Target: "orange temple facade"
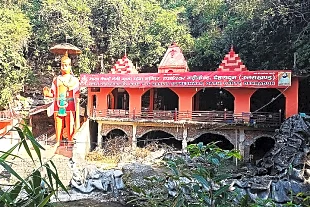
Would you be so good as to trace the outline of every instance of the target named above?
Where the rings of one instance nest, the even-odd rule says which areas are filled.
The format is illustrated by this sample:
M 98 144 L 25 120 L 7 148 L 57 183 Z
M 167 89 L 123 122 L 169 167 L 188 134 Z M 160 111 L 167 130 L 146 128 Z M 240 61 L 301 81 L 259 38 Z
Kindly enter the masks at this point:
M 298 113 L 298 78 L 292 76 L 291 70 L 268 70 L 254 71 L 248 70 L 239 57 L 232 48 L 226 55 L 216 71 L 208 71 L 190 72 L 186 61 L 180 48 L 176 44 L 172 44 L 167 50 L 158 68 L 158 73 L 139 73 L 129 59 L 125 56 L 117 61 L 109 74 L 80 74 L 80 86 L 88 88 L 87 112 L 90 122 L 90 141 L 92 150 L 96 147 L 103 147 L 103 140 L 117 130 L 121 130 L 131 143 L 132 147 L 140 146 L 147 140 L 155 138 L 159 136 L 158 132 L 166 134 L 161 135 L 164 141 L 167 137 L 174 146 L 179 145 L 179 149 L 186 150 L 188 144 L 197 142 L 222 141 L 227 149 L 238 149 L 245 160 L 251 160 L 251 157 L 258 158 L 255 151 L 267 149 L 266 143 L 273 143 L 273 134 L 275 129 L 279 127 L 284 119 Z
M 92 117 L 112 117 L 133 119 L 153 119 L 158 113 L 159 119 L 162 114 L 162 119 L 172 119 L 177 122 L 182 120 L 189 121 L 193 120 L 200 121 L 204 120 L 203 115 L 208 116 L 207 121 L 217 121 L 229 122 L 240 121 L 240 119 L 251 119 L 246 117 L 251 113 L 251 104 L 250 100 L 253 94 L 259 89 L 276 89 L 285 96 L 285 109 L 281 119 L 286 118 L 298 113 L 298 77 L 292 77 L 291 71 L 287 70 L 264 71 L 249 71 L 232 48 L 221 63 L 216 71 L 194 72 L 190 72 L 181 50 L 177 45 L 174 44 L 169 47 L 158 68 L 158 73 L 138 73 L 131 62 L 126 56 L 119 60 L 112 69 L 110 74 L 81 74 L 81 86 L 88 86 L 88 114 Z M 209 110 L 201 110 L 199 106 L 203 104 L 197 95 L 198 91 L 204 91 L 212 88 L 217 88 L 231 94 L 233 98 L 233 108 L 218 110 L 226 112 L 226 117 L 222 116 L 222 120 L 216 118 L 212 119 L 212 114 L 206 112 Z M 177 96 L 178 102 L 175 106 L 158 107 L 158 104 L 164 105 L 160 101 L 156 89 L 168 88 Z M 283 81 L 283 73 L 287 80 Z M 214 99 L 211 95 L 208 99 Z M 213 109 L 209 111 L 217 111 L 217 109 Z M 144 101 L 149 103 L 145 106 Z M 202 111 L 206 113 L 198 113 Z M 278 120 L 278 116 L 274 116 Z M 147 97 L 144 97 L 147 92 Z

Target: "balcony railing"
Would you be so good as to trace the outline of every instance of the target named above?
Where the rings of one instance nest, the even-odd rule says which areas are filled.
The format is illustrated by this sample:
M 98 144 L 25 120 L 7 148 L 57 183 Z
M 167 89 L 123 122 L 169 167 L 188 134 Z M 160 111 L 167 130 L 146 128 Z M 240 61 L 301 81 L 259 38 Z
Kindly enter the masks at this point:
M 189 111 L 165 110 L 141 111 L 133 110 L 133 111 L 118 109 L 109 109 L 105 110 L 93 110 L 90 115 L 90 117 L 95 118 L 126 118 L 130 120 L 160 120 L 181 121 L 181 120 L 194 122 L 215 123 L 239 124 L 244 125 L 258 127 L 278 127 L 281 123 L 281 113 L 261 112 L 255 112 L 233 113 L 233 111 Z
M 7 120 L 12 118 L 13 116 L 12 111 L 8 110 L 4 111 L 0 111 L 0 120 Z

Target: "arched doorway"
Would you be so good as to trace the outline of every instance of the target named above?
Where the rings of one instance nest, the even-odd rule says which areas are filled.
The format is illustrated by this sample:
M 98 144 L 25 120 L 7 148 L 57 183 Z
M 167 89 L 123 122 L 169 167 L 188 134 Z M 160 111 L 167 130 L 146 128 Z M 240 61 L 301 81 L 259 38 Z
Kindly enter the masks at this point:
M 275 144 L 275 140 L 269 137 L 261 137 L 257 139 L 256 139 L 254 143 L 250 146 L 250 158 L 253 162 L 254 161 L 258 160 L 264 157 L 267 152 L 271 150 L 274 146 Z
M 216 145 L 220 148 L 224 150 L 230 150 L 234 149 L 234 145 L 227 139 L 226 138 L 226 137 L 222 135 L 209 133 L 204 133 L 206 134 L 203 134 L 193 141 L 188 143 L 189 144 L 199 144 L 197 143 L 201 142 L 205 145 L 206 145 L 212 142 L 217 142 Z
M 181 150 L 182 148 L 182 141 L 180 141 L 174 138 L 174 136 L 166 132 L 159 130 L 154 130 L 144 134 L 143 136 L 138 139 L 137 144 L 138 147 L 146 147 L 148 144 L 153 143 L 157 143 L 160 148 L 165 146 L 166 145 L 173 148 L 175 150 Z
M 234 109 L 234 96 L 228 91 L 222 88 L 206 88 L 202 89 L 194 95 L 193 100 L 193 111 L 210 111 L 214 110 L 219 111 L 224 111 L 225 109 L 228 111 L 233 111 Z
M 141 108 L 142 114 L 141 116 L 145 118 L 164 119 L 175 119 L 175 109 L 178 109 L 179 102 L 179 98 L 177 94 L 170 89 L 168 88 L 153 88 L 155 89 L 150 89 L 146 92 L 143 95 L 141 101 Z
M 128 92 L 123 88 L 114 88 L 108 96 L 107 98 L 108 102 L 108 109 L 116 109 L 125 110 L 129 110 L 129 97 L 130 99 Z
M 143 94 L 142 99 L 142 104 L 141 102 L 142 109 L 147 110 L 174 110 L 178 108 L 178 106 L 179 98 L 177 94 L 170 89 L 168 88 L 155 88 L 149 90 Z
M 128 136 L 127 135 L 123 130 L 119 129 L 114 129 L 112 130 L 105 135 L 107 136 L 102 136 L 102 148 L 104 149 L 108 149 L 117 151 L 121 151 L 119 149 L 129 146 Z
M 170 89 L 168 88 L 156 88 L 158 89 L 154 89 L 154 110 L 168 110 L 172 111 L 173 110 L 178 109 L 179 98 L 177 94 Z
M 263 112 L 278 113 L 281 109 L 281 117 L 284 118 L 285 110 L 285 101 L 286 103 L 285 97 L 279 90 L 275 89 L 259 89 L 254 92 L 250 99 L 250 110 L 252 113 L 255 112 L 260 113 L 258 112 Z

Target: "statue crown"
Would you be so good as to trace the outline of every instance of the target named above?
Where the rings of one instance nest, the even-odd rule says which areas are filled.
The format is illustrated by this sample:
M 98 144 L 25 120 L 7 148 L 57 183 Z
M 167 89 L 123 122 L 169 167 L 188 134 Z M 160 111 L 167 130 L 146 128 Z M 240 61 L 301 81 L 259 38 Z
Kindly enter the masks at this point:
M 61 63 L 63 63 L 65 61 L 70 60 L 71 63 L 71 59 L 68 57 L 68 53 L 67 50 L 65 54 L 61 59 Z

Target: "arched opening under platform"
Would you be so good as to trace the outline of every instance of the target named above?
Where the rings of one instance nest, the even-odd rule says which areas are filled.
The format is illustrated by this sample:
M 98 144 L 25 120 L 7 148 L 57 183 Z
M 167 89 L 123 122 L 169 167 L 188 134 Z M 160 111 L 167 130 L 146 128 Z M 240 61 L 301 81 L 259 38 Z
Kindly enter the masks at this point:
M 110 139 L 118 138 L 119 137 L 123 137 L 127 139 L 128 140 L 127 134 L 122 130 L 120 129 L 114 129 L 107 133 L 107 136 L 106 134 L 105 138 Z
M 259 138 L 255 140 L 255 141 L 250 147 L 250 160 L 255 161 L 260 159 L 264 157 L 266 153 L 270 151 L 274 146 L 275 144 L 275 140 L 270 137 L 267 137 L 263 136 Z
M 107 136 L 102 136 L 102 144 L 101 148 L 106 150 L 108 153 L 112 154 L 116 154 L 122 151 L 125 147 L 129 147 L 130 145 L 129 140 L 127 134 L 122 130 L 117 128 L 112 130 L 105 135 Z
M 166 147 L 165 146 L 165 145 L 172 148 L 174 150 L 181 150 L 182 148 L 182 141 L 175 139 L 176 138 L 172 135 L 166 132 L 159 130 L 153 130 L 146 133 L 137 140 L 137 146 L 140 147 L 145 147 L 150 144 L 154 144 L 158 146 L 158 148 Z
M 212 142 L 217 142 L 216 145 L 220 148 L 224 150 L 230 150 L 234 149 L 234 145 L 224 136 L 222 135 L 209 133 L 205 133 L 200 136 L 193 141 L 188 143 L 188 145 L 191 144 L 199 144 L 197 143 L 201 142 L 205 145 L 206 145 Z

